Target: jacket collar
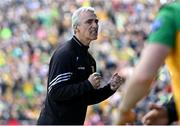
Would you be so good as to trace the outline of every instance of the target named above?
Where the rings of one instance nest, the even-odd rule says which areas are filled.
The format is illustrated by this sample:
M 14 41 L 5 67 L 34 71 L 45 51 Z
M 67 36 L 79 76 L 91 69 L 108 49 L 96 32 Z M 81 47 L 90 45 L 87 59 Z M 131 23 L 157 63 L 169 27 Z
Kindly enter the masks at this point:
M 86 50 L 88 50 L 89 46 L 86 46 L 81 43 L 83 42 L 80 42 L 78 38 L 76 36 L 72 36 L 74 37 L 72 38 L 76 44 L 77 44 L 82 48 Z

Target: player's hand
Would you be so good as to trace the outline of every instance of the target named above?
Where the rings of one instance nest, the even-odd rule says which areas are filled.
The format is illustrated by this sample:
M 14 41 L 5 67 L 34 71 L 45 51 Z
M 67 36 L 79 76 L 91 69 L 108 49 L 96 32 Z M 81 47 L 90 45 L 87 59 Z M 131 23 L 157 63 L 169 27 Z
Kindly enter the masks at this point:
M 142 119 L 142 123 L 145 125 L 167 125 L 168 123 L 168 115 L 166 109 L 162 106 L 155 104 L 150 104 L 150 111 L 146 114 L 145 115 Z
M 94 88 L 94 89 L 98 89 L 100 86 L 101 78 L 102 78 L 99 73 L 94 72 L 96 73 L 91 74 L 88 79 L 90 83 L 91 83 Z

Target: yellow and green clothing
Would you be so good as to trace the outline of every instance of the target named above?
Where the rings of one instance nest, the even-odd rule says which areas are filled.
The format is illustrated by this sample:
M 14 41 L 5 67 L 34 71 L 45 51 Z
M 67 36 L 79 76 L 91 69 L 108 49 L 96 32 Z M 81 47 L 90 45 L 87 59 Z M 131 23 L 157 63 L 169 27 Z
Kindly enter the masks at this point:
M 149 43 L 157 43 L 164 44 L 168 46 L 172 49 L 170 53 L 167 57 L 166 59 L 166 63 L 167 65 L 172 78 L 173 91 L 175 99 L 176 104 L 176 108 L 178 113 L 179 121 L 180 119 L 180 2 L 172 2 L 172 3 L 165 5 L 161 8 L 159 13 L 157 16 L 157 17 L 152 26 L 152 32 L 149 37 L 148 40 Z

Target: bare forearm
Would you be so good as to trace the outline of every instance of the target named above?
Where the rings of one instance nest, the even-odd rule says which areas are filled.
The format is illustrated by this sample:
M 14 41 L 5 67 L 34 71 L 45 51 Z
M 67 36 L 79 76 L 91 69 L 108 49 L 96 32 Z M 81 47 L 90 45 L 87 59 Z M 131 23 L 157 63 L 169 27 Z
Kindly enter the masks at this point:
M 138 101 L 148 94 L 150 87 L 151 83 L 153 79 L 157 74 L 157 72 L 160 67 L 165 59 L 165 58 L 169 51 L 169 49 L 167 46 L 156 44 L 150 44 L 143 50 L 141 59 L 136 67 L 132 76 L 128 79 L 126 83 L 125 82 L 126 87 L 124 91 L 123 98 L 122 102 L 120 106 L 120 109 L 124 109 L 124 111 L 127 111 L 134 107 Z M 160 52 L 162 53 L 159 53 Z
M 124 92 L 122 101 L 120 107 L 121 110 L 125 112 L 130 110 L 131 109 L 135 107 L 136 103 L 149 93 L 150 85 L 151 81 L 153 80 L 149 79 L 151 80 L 136 80 L 136 79 L 135 75 L 131 80 L 127 81 L 128 84 L 130 84 L 126 86 L 125 92 Z M 133 84 L 132 82 L 137 82 Z

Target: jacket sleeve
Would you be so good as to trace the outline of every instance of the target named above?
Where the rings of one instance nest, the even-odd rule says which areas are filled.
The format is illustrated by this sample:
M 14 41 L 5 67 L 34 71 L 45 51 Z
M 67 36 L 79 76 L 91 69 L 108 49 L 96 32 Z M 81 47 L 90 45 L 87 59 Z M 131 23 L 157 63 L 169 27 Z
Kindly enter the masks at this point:
M 110 85 L 109 84 L 104 87 L 97 90 L 93 90 L 89 93 L 84 96 L 84 100 L 88 106 L 89 105 L 96 104 L 103 101 L 109 97 L 116 92 L 110 89 Z
M 48 87 L 47 91 L 48 93 L 48 97 L 55 100 L 60 101 L 68 100 L 76 98 L 81 97 L 88 92 L 92 90 L 94 90 L 92 86 L 88 80 L 85 80 L 81 82 L 77 83 L 72 82 L 73 70 L 74 65 L 73 62 L 73 54 L 69 53 L 66 51 L 67 52 L 55 53 L 53 56 L 50 62 L 49 74 L 48 83 Z
M 176 110 L 175 102 L 173 96 L 170 101 L 168 103 L 164 104 L 164 105 L 167 110 L 168 115 L 169 123 L 170 124 L 173 122 L 178 120 L 178 118 Z

